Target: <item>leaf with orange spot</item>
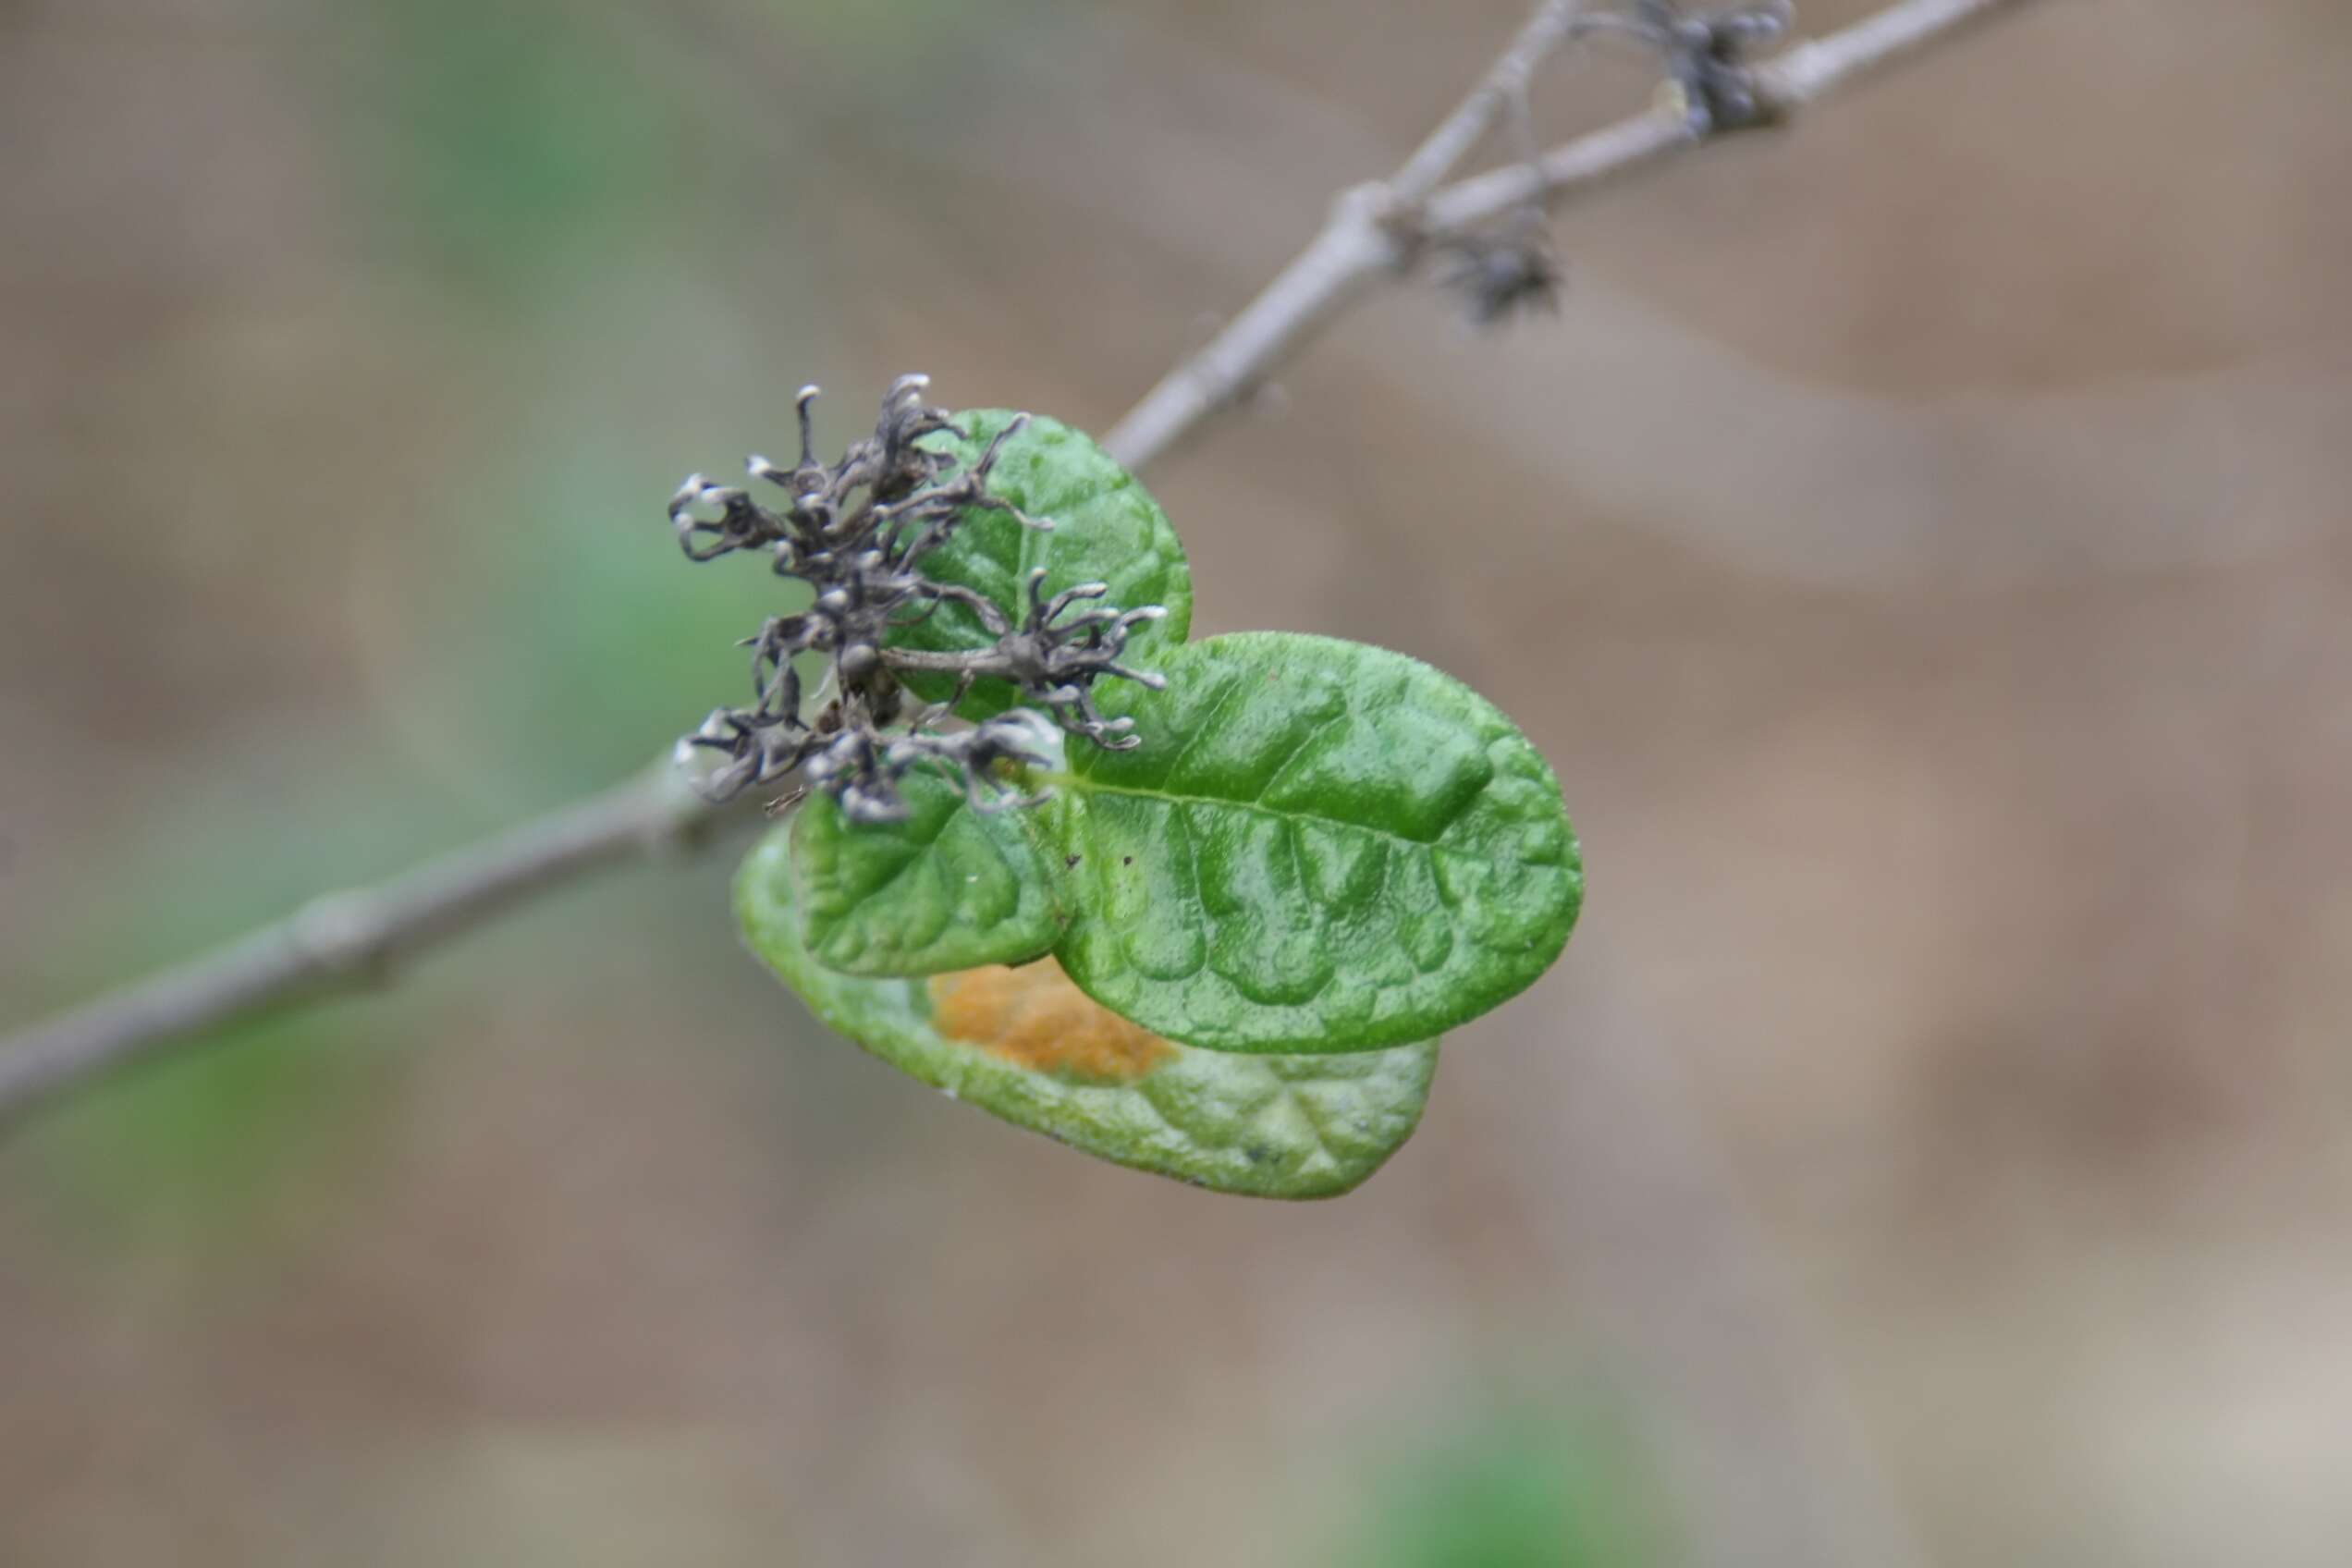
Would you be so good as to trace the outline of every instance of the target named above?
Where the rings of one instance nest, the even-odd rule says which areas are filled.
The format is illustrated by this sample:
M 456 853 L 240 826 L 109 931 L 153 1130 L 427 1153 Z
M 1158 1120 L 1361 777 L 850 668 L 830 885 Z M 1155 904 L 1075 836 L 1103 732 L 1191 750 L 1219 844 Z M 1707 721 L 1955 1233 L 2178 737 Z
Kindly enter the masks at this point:
M 803 942 L 788 829 L 778 829 L 746 858 L 736 883 L 737 916 L 752 947 L 826 1023 L 908 1074 L 1001 1118 L 1108 1160 L 1225 1193 L 1291 1199 L 1337 1195 L 1359 1184 L 1412 1134 L 1426 1101 L 1439 1054 L 1435 1040 L 1342 1055 L 1244 1055 L 1188 1047 L 1160 1039 L 1086 998 L 1050 960 L 1014 968 L 994 966 L 929 978 L 857 978 L 820 964 Z
M 1054 959 L 1047 957 L 1018 968 L 997 964 L 934 977 L 928 982 L 934 1029 L 947 1038 L 975 1045 L 1016 1065 L 1084 1083 L 1129 1084 L 1147 1075 L 1179 1048 L 1101 1007 L 1075 986 Z

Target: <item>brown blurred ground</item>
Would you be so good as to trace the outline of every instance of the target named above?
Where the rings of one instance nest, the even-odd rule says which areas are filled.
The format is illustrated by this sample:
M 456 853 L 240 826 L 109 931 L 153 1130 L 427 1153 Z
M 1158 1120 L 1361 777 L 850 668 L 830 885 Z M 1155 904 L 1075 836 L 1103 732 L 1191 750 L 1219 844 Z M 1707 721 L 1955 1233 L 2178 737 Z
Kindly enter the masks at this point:
M 230 1081 L 202 1106 L 91 1107 L 0 1146 L 0 1559 L 9 1562 L 1305 1562 L 1343 1532 L 1366 1464 L 1502 1387 L 1603 1387 L 1626 1403 L 1701 1544 L 1794 1474 L 1852 1517 L 1749 1543 L 1840 1539 L 1852 1562 L 2329 1564 L 2352 1525 L 2352 14 L 2330 4 L 2043 4 L 1776 137 L 1719 149 L 1574 210 L 1564 313 L 1488 339 L 1417 290 L 1364 310 L 1253 410 L 1152 475 L 1194 554 L 1203 631 L 1280 624 L 1401 646 L 1468 680 L 1517 717 L 1559 767 L 1592 865 L 1586 921 L 1552 978 L 1453 1040 L 1422 1133 L 1361 1194 L 1302 1209 L 1213 1199 L 1097 1165 L 925 1094 L 815 1032 L 729 943 L 718 864 L 633 875 L 533 915 L 403 991 L 294 1027 L 338 1070 Z M 678 473 L 783 442 L 791 388 L 826 381 L 838 436 L 893 373 L 925 367 L 948 400 L 1030 406 L 1098 429 L 1307 237 L 1329 192 L 1392 164 L 1515 24 L 1517 5 L 784 6 L 440 6 L 465 70 L 398 4 L 21 0 L 0 6 L 0 1021 L 604 781 L 740 679 L 723 635 L 634 688 L 633 622 L 714 589 L 675 562 L 657 509 Z M 1555 130 L 1640 101 L 1623 67 L 1546 87 Z M 1810 0 L 1811 29 L 1861 15 L 1860 0 Z M 522 148 L 511 188 L 461 181 Z

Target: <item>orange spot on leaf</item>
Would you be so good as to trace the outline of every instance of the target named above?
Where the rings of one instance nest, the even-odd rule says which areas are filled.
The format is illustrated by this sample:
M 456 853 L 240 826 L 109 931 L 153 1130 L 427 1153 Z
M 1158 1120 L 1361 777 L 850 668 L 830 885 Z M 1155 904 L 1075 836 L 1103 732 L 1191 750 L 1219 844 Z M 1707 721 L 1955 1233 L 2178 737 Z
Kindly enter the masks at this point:
M 971 1044 L 1024 1068 L 1096 1083 L 1127 1083 L 1146 1075 L 1175 1051 L 1174 1046 L 1100 1006 L 1071 982 L 1057 962 L 1049 957 L 1015 968 L 995 965 L 932 977 L 928 983 L 933 1003 L 933 1026 L 940 1035 Z

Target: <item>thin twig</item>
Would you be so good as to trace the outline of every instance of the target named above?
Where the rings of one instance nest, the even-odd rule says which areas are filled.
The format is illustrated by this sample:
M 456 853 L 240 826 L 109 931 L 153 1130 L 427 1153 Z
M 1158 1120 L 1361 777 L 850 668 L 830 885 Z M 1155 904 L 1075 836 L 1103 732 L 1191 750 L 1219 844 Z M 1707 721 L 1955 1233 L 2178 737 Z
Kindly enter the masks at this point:
M 722 813 L 696 797 L 668 761 L 654 771 L 368 888 L 320 895 L 288 916 L 178 967 L 162 972 L 17 1035 L 0 1047 L 0 1124 L 47 1096 L 214 1026 L 281 1005 L 382 984 L 410 957 L 593 870 L 696 846 L 722 824 Z M 744 825 L 759 822 L 757 813 L 738 813 Z
M 498 913 L 594 871 L 706 840 L 719 815 L 688 791 L 664 763 L 653 773 L 374 886 L 332 894 L 210 953 L 0 1041 L 0 1122 L 108 1070 L 161 1052 L 209 1027 L 280 1006 L 385 982 L 402 962 Z M 1145 468 L 1260 382 L 1375 284 L 1402 274 L 1431 236 L 1472 228 L 1538 196 L 1552 205 L 1698 141 L 1680 116 L 1662 110 L 1632 117 L 1525 163 L 1420 193 L 1451 172 L 1507 108 L 1513 86 L 1566 36 L 1578 6 L 1547 3 L 1473 93 L 1387 184 L 1366 185 L 1341 197 L 1325 228 L 1218 337 L 1170 374 L 1105 438 L 1105 446 L 1129 469 Z M 1792 49 L 1756 68 L 1760 92 L 1782 116 L 2017 0 L 1901 0 L 1857 25 Z M 1416 224 L 1399 223 L 1400 195 L 1419 214 Z
M 1801 106 L 1865 75 L 1895 63 L 1928 44 L 1942 42 L 1955 31 L 2024 0 L 1901 0 L 1848 27 L 1818 39 L 1800 42 L 1756 69 L 1765 99 L 1783 113 Z
M 1417 204 L 1446 179 L 1526 90 L 1537 71 L 1572 35 L 1577 15 L 1585 8 L 1586 0 L 1545 0 L 1483 80 L 1456 110 L 1439 125 L 1388 182 L 1388 194 L 1400 206 Z

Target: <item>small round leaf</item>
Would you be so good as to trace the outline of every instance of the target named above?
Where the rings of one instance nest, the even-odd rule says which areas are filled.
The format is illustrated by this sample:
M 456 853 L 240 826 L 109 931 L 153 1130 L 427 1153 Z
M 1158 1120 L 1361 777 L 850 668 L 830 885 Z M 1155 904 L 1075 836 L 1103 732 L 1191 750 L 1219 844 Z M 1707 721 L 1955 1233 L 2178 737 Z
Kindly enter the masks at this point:
M 827 968 L 859 975 L 920 975 L 1035 958 L 1050 950 L 1063 925 L 1044 858 L 1032 839 L 1034 827 L 1027 811 L 976 812 L 960 784 L 918 767 L 900 782 L 909 815 L 900 822 L 855 824 L 831 796 L 819 792 L 801 806 L 788 834 L 806 948 Z
M 1561 952 L 1581 903 L 1583 881 L 1579 851 L 1551 769 L 1505 716 L 1463 684 L 1406 655 L 1302 633 L 1256 632 L 1215 637 L 1163 655 L 1165 692 L 1121 681 L 1096 687 L 1102 711 L 1133 717 L 1139 746 L 1115 753 L 1075 742 L 1045 815 L 1068 864 L 1061 899 L 1072 920 L 1056 952 L 1074 982 L 1111 1011 L 1169 1038 L 1227 1052 L 1348 1052 L 1431 1037 L 1488 1011 L 1529 986 Z

